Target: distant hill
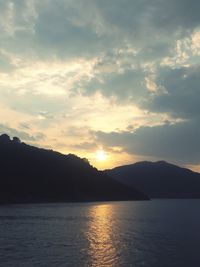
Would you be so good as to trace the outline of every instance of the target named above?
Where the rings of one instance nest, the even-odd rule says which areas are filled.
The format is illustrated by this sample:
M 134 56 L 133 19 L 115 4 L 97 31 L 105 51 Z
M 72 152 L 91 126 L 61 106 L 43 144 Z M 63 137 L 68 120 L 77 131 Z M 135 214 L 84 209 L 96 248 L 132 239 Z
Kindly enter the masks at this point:
M 50 150 L 43 149 L 28 145 L 20 141 L 18 137 L 14 137 L 12 141 L 9 136 L 5 134 L 0 136 L 0 203 L 31 202 L 84 201 L 96 201 L 119 200 L 138 200 L 147 199 L 146 196 L 135 189 L 123 185 L 91 166 L 86 159 L 82 159 L 72 154 L 66 155 Z
M 164 162 L 166 161 L 150 162 L 145 161 L 129 165 L 117 167 L 113 169 L 104 171 L 109 175 L 124 184 L 133 186 L 142 191 L 148 195 L 152 198 L 200 198 L 200 174 L 192 171 L 188 169 L 179 167 L 175 165 Z

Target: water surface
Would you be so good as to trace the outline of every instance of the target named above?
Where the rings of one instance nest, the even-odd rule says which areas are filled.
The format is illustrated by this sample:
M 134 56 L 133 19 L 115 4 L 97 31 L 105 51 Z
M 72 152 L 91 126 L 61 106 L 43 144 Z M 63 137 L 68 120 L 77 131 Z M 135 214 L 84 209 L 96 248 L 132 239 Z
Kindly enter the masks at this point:
M 200 259 L 199 246 L 200 248 L 200 235 L 199 231 L 200 221 L 200 200 L 154 200 L 150 201 L 120 202 L 96 203 L 42 204 L 10 205 L 0 206 L 0 266 L 4 267 L 43 266 L 47 266 L 51 267 L 58 266 L 82 266 L 100 266 L 167 267 L 195 267 L 199 265 Z

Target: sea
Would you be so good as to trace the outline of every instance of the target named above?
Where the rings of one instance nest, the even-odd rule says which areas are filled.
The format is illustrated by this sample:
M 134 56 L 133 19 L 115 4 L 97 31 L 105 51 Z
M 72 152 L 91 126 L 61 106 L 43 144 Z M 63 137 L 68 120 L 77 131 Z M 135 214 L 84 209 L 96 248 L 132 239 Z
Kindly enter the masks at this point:
M 107 266 L 126 267 L 196 267 L 200 266 L 200 200 L 190 200 L 178 199 L 174 200 L 164 199 L 160 200 L 154 199 L 150 201 L 140 201 L 77 203 L 26 204 L 4 205 L 0 205 L 0 267 L 63 267 L 67 266 L 78 267 L 90 266 L 99 267 Z

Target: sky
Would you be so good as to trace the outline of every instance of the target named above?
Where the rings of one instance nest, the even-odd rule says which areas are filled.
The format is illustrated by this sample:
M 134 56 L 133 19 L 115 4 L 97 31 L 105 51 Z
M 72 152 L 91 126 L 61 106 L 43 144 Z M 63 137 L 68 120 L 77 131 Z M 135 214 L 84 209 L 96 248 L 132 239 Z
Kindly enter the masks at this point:
M 164 160 L 200 171 L 200 15 L 199 17 L 200 1 L 195 0 L 32 0 L 0 0 L 0 133 L 8 133 L 11 137 L 17 136 L 26 143 L 59 151 L 66 154 L 71 153 L 88 159 L 92 165 L 100 169 L 110 168 L 143 160 Z

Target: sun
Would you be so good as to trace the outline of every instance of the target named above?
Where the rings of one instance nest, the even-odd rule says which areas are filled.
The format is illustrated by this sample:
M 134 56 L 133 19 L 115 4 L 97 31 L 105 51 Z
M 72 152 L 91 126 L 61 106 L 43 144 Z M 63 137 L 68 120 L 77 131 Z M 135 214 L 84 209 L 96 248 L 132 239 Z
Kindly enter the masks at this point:
M 96 151 L 95 156 L 96 160 L 98 161 L 102 161 L 106 160 L 107 156 L 106 152 L 102 149 L 100 149 Z

